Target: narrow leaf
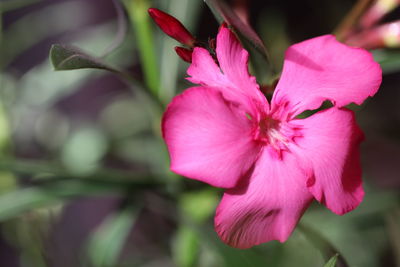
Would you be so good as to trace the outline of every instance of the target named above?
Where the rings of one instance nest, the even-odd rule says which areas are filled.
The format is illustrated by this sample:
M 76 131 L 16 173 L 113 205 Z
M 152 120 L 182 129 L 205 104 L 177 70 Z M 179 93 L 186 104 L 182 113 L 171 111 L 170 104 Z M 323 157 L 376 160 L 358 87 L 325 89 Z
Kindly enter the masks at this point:
M 105 63 L 98 59 L 90 56 L 82 51 L 77 47 L 61 44 L 53 44 L 50 50 L 50 58 L 55 70 L 70 70 L 87 68 L 91 68 L 107 70 L 113 72 L 118 72 L 117 70 L 109 66 Z
M 0 1 L 0 13 L 3 13 L 22 8 L 29 5 L 34 4 L 41 1 L 42 0 L 9 0 L 7 1 Z
M 173 250 L 173 257 L 177 266 L 180 267 L 190 267 L 195 266 L 198 259 L 199 252 L 200 246 L 199 237 L 197 232 L 186 225 L 181 225 L 178 230 L 176 234 Z
M 135 171 L 135 172 L 124 171 L 116 169 L 104 168 L 99 168 L 93 173 L 86 175 L 79 175 L 71 173 L 61 165 L 50 161 L 22 160 L 2 159 L 0 162 L 0 171 L 10 172 L 18 174 L 27 174 L 29 177 L 33 175 L 38 177 L 42 176 L 47 177 L 46 179 L 55 181 L 59 180 L 68 179 L 70 180 L 93 181 L 115 183 L 130 183 L 139 186 L 157 186 L 156 178 L 144 172 Z M 16 177 L 23 180 L 28 177 L 19 175 Z
M 268 54 L 265 45 L 255 31 L 248 25 L 243 22 L 237 15 L 224 1 L 218 0 L 204 0 L 219 21 L 225 21 L 229 25 L 230 25 L 247 40 L 266 58 L 268 58 Z
M 384 74 L 389 74 L 399 72 L 400 68 L 400 53 L 398 49 L 380 49 L 378 50 L 374 50 L 373 52 L 374 58 L 380 65 Z
M 218 258 L 222 261 L 214 265 L 209 266 L 219 266 L 240 267 L 247 266 L 251 267 L 260 266 L 278 266 L 273 264 L 272 265 L 267 262 L 271 259 L 268 259 L 264 253 L 260 253 L 260 250 L 254 249 L 246 249 L 242 250 L 233 248 L 224 244 L 218 237 L 215 233 L 215 230 L 209 225 L 204 224 L 200 225 L 197 225 L 201 240 L 200 241 L 202 245 L 207 246 L 214 254 Z
M 64 200 L 82 196 L 86 196 L 104 194 L 120 194 L 130 188 L 128 184 L 124 183 L 110 183 L 97 181 L 75 180 L 69 180 L 50 183 L 45 185 L 25 188 L 7 193 L 0 196 L 0 222 L 16 217 L 23 213 L 39 208 L 47 207 L 59 203 Z
M 128 25 L 127 19 L 124 12 L 123 7 L 120 1 L 118 0 L 112 0 L 112 1 L 114 5 L 117 17 L 117 31 L 115 36 L 112 42 L 105 50 L 103 54 L 103 57 L 107 55 L 113 51 L 121 45 L 125 39 L 125 38 L 127 31 L 127 23 Z
M 397 209 L 389 213 L 386 217 L 386 226 L 388 233 L 389 239 L 391 246 L 391 250 L 395 258 L 396 264 L 396 266 L 400 266 L 400 226 L 400 210 Z
M 16 217 L 26 212 L 36 209 L 50 206 L 72 198 L 87 196 L 94 196 L 107 194 L 112 195 L 119 195 L 126 192 L 128 189 L 132 193 L 143 188 L 139 185 L 126 183 L 97 181 L 82 179 L 80 180 L 72 180 L 50 181 L 39 186 L 34 186 L 20 189 L 0 195 L 0 222 Z
M 92 235 L 88 243 L 88 254 L 91 265 L 89 266 L 100 267 L 116 266 L 119 255 L 127 237 L 137 217 L 138 209 L 130 207 L 109 216 L 96 230 Z
M 339 254 L 337 254 L 333 256 L 324 266 L 325 267 L 335 267 L 336 265 L 336 264 Z
M 53 204 L 56 202 L 56 198 L 52 195 L 47 194 L 39 189 L 35 188 L 26 188 L 28 189 L 23 189 L 4 194 L 0 196 L 0 221 L 3 221 L 9 219 L 29 210 Z
M 344 258 L 336 252 L 338 251 L 333 244 L 332 244 L 323 236 L 317 231 L 307 225 L 303 222 L 298 225 L 298 229 L 302 231 L 302 232 L 305 236 L 310 242 L 312 244 L 318 249 L 319 249 L 321 253 L 325 260 L 326 260 L 330 259 L 327 264 L 334 258 L 334 265 L 324 265 L 327 266 L 336 266 L 336 261 L 338 266 L 343 267 L 347 267 L 349 266 Z M 331 256 L 334 255 L 333 257 Z

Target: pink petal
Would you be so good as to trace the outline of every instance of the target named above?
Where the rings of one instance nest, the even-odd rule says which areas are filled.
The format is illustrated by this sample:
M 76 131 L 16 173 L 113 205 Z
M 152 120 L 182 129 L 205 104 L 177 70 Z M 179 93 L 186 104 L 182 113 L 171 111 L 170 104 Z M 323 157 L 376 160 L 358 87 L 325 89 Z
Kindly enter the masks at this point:
M 202 85 L 206 86 L 217 87 L 221 87 L 223 88 L 231 85 L 228 79 L 222 74 L 220 69 L 210 54 L 206 49 L 199 47 L 195 47 L 192 56 L 192 64 L 188 67 L 187 73 L 190 77 L 187 79 L 193 83 Z
M 306 173 L 299 166 L 293 154 L 287 153 L 283 160 L 272 157 L 266 148 L 261 155 L 251 176 L 247 183 L 242 183 L 235 188 L 226 191 L 221 202 L 218 207 L 215 219 L 215 228 L 222 240 L 231 246 L 244 249 L 266 242 L 273 240 L 286 241 L 289 236 L 312 199 L 312 196 L 305 185 Z
M 217 87 L 223 94 L 227 100 L 244 105 L 248 112 L 256 112 L 257 106 L 268 109 L 268 102 L 260 90 L 255 78 L 248 73 L 248 53 L 241 45 L 236 36 L 224 25 L 221 27 L 217 37 L 217 45 L 216 52 L 219 63 L 219 67 L 206 49 L 197 47 L 194 50 L 192 56 L 192 63 L 187 72 L 191 77 L 188 78 L 191 82 L 207 86 Z
M 377 91 L 380 85 L 382 77 L 382 73 L 379 64 L 374 61 L 372 55 L 364 49 L 349 47 L 337 41 L 333 35 L 326 35 L 302 42 L 289 47 L 286 53 L 282 75 L 278 84 L 272 101 L 274 106 L 281 106 L 288 101 L 293 114 L 297 115 L 306 109 L 310 110 L 318 108 L 324 100 L 329 100 L 333 102 L 336 107 L 342 107 L 353 102 L 360 105 L 368 96 L 373 96 Z
M 307 181 L 307 186 L 316 199 L 325 205 L 334 212 L 341 215 L 356 208 L 363 199 L 364 193 L 362 186 L 359 149 L 359 145 L 363 139 L 363 134 L 357 125 L 352 110 L 331 108 L 320 112 L 302 120 L 297 121 L 303 125 L 302 133 L 304 137 L 296 140 L 297 144 L 301 149 L 296 152 L 304 160 L 303 165 L 313 170 L 314 176 Z
M 260 90 L 255 78 L 249 74 L 248 67 L 248 53 L 242 46 L 236 37 L 224 24 L 221 28 L 217 37 L 217 44 L 216 51 L 219 63 L 222 71 L 225 75 L 243 95 L 257 99 L 258 101 L 267 103 L 266 99 Z
M 260 148 L 252 139 L 252 128 L 251 121 L 247 118 L 245 113 L 239 109 L 233 104 L 225 100 L 220 92 L 212 88 L 201 87 L 189 88 L 182 94 L 174 98 L 164 115 L 162 128 L 164 137 L 171 157 L 171 168 L 174 172 L 187 177 L 205 182 L 217 187 L 229 188 L 234 186 L 241 177 L 252 167 L 259 152 Z

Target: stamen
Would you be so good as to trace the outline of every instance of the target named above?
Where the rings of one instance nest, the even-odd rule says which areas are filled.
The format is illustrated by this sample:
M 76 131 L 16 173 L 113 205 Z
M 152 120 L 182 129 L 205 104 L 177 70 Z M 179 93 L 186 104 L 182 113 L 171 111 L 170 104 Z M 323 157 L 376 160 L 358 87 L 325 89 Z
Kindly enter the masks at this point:
M 282 151 L 289 151 L 288 147 L 291 142 L 295 142 L 295 138 L 301 136 L 301 133 L 299 127 L 295 125 L 290 125 L 290 123 L 285 121 L 281 121 L 273 118 L 269 115 L 265 115 L 260 117 L 259 121 L 255 124 L 254 133 L 254 139 L 260 141 L 264 143 L 266 147 L 270 149 L 272 153 L 276 155 L 280 158 L 282 157 Z

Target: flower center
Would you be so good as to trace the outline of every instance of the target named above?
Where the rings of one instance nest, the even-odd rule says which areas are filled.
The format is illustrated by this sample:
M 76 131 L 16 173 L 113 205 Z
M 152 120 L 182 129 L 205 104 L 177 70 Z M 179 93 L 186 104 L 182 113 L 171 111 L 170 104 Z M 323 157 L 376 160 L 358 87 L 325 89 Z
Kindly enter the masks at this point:
M 271 115 L 266 115 L 261 117 L 255 125 L 254 132 L 254 139 L 261 142 L 276 155 L 280 158 L 282 157 L 282 151 L 289 151 L 288 147 L 290 143 L 294 142 L 296 137 L 302 136 L 300 127 L 292 123 L 275 119 Z
M 263 142 L 274 147 L 279 146 L 280 143 L 287 143 L 287 139 L 280 131 L 281 126 L 281 122 L 272 118 L 268 117 L 264 117 L 258 122 L 258 126 L 255 133 L 255 139 Z

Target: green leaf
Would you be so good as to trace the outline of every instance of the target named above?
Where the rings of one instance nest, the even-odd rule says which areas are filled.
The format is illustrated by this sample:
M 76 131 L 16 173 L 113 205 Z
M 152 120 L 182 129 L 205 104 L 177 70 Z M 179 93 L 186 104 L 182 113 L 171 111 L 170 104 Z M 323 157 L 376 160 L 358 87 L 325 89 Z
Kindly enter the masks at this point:
M 389 240 L 391 245 L 391 249 L 395 257 L 396 262 L 396 266 L 400 266 L 400 214 L 400 210 L 397 208 L 386 215 L 386 223 L 388 234 Z
M 388 74 L 395 73 L 399 71 L 400 71 L 400 49 L 378 49 L 373 51 L 374 58 L 380 65 L 384 74 Z
M 40 2 L 42 0 L 9 0 L 7 1 L 0 1 L 0 13 L 3 13 L 11 11 L 17 9 L 33 4 Z
M 88 241 L 88 253 L 89 259 L 93 267 L 112 267 L 116 265 L 120 252 L 137 217 L 138 211 L 138 207 L 130 207 L 108 216 L 102 224 L 97 228 Z
M 183 194 L 180 200 L 180 205 L 181 209 L 185 216 L 189 216 L 192 220 L 196 222 L 201 223 L 207 220 L 214 212 L 219 199 L 217 195 L 216 191 L 208 189 L 204 190 L 192 192 Z
M 249 25 L 244 23 L 228 5 L 222 0 L 204 0 L 208 6 L 209 6 L 213 13 L 220 22 L 225 21 L 229 25 L 233 26 L 233 28 L 237 31 L 247 40 L 266 58 L 268 58 L 267 50 L 264 44 L 258 35 Z
M 147 188 L 150 187 L 152 188 L 157 185 L 156 178 L 147 172 L 143 172 L 137 171 L 133 172 L 110 168 L 99 168 L 94 172 L 89 174 L 73 173 L 69 171 L 60 164 L 50 161 L 26 160 L 20 160 L 3 158 L 0 162 L 0 171 L 10 172 L 18 174 L 27 174 L 25 175 L 17 175 L 17 178 L 24 180 L 28 177 L 34 176 L 34 180 L 46 180 L 51 181 L 74 180 L 84 182 L 89 181 L 114 184 L 121 183 L 126 185 L 128 183 L 132 185 L 139 186 Z
M 41 208 L 53 205 L 69 199 L 85 196 L 92 196 L 108 194 L 109 195 L 120 195 L 128 192 L 131 194 L 144 189 L 155 188 L 153 184 L 136 183 L 135 181 L 120 181 L 92 180 L 88 177 L 80 179 L 73 179 L 75 178 L 56 180 L 45 180 L 42 184 L 35 186 L 20 189 L 0 195 L 0 222 L 16 217 L 23 213 L 30 211 L 34 209 Z
M 7 148 L 9 148 L 11 144 L 10 135 L 10 128 L 7 111 L 4 104 L 4 100 L 3 98 L 0 102 L 0 152 L 1 154 L 5 154 L 7 152 Z M 0 87 L 3 88 L 2 85 L 2 78 L 0 74 Z
M 87 54 L 83 52 L 78 48 L 73 46 L 61 44 L 53 44 L 50 50 L 50 58 L 55 70 L 70 70 L 88 68 L 100 69 L 107 70 L 113 72 L 119 72 L 119 71 L 109 66 L 103 62 L 99 59 L 92 57 Z
M 53 205 L 70 198 L 103 194 L 121 194 L 130 189 L 134 190 L 136 185 L 116 182 L 108 182 L 85 180 L 76 180 L 72 179 L 70 180 L 58 181 L 50 182 L 46 185 L 30 187 L 21 189 L 4 194 L 0 196 L 0 221 L 4 221 L 15 217 L 25 212 L 35 209 Z M 136 189 L 140 190 L 140 186 Z
M 1 171 L 0 169 L 0 195 L 15 190 L 15 189 L 17 186 L 17 181 L 15 176 L 10 172 L 6 171 Z
M 6 220 L 16 216 L 26 211 L 36 208 L 41 207 L 52 204 L 56 202 L 56 198 L 51 194 L 47 194 L 39 189 L 37 188 L 27 188 L 8 193 L 0 196 L 0 221 Z
M 341 264 L 339 265 L 344 267 L 348 266 L 348 265 L 345 259 L 341 256 L 339 257 L 338 251 L 332 243 L 318 232 L 303 222 L 299 224 L 298 225 L 298 229 L 302 231 L 302 232 L 305 236 L 315 247 L 319 249 L 322 255 L 326 260 L 329 259 L 328 263 L 333 259 L 331 258 L 335 258 L 334 263 L 335 264 L 337 260 Z M 333 257 L 331 256 L 334 255 Z M 336 265 L 331 265 L 334 266 Z
M 174 245 L 173 255 L 175 263 L 179 267 L 187 267 L 196 266 L 195 264 L 198 258 L 199 250 L 199 238 L 197 232 L 186 225 L 181 225 L 178 230 L 176 234 Z
M 336 264 L 339 254 L 337 254 L 333 256 L 324 266 L 325 267 L 335 267 L 336 265 Z
M 219 262 L 215 264 L 205 265 L 206 266 L 227 266 L 231 267 L 256 266 L 277 266 L 275 265 L 269 265 L 267 261 L 271 260 L 267 258 L 265 253 L 262 253 L 258 250 L 253 248 L 251 249 L 239 249 L 233 248 L 223 243 L 220 238 L 216 234 L 214 228 L 209 225 L 202 224 L 204 225 L 197 225 L 201 240 L 201 244 L 208 247 L 208 249 L 212 251 L 219 260 Z

